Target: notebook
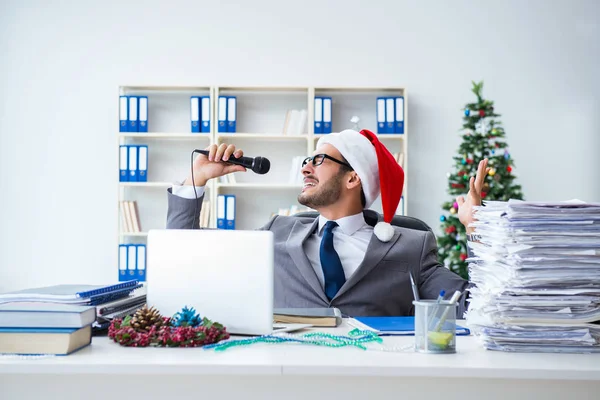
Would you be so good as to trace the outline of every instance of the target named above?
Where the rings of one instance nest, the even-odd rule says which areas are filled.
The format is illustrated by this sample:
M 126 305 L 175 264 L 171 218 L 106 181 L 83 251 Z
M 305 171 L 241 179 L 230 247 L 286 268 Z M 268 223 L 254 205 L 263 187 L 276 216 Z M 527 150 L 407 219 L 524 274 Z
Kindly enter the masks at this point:
M 36 302 L 17 302 L 13 303 L 0 304 L 0 327 L 29 328 L 80 328 L 92 324 L 96 318 L 96 311 L 94 307 L 66 305 L 49 303 Z
M 335 327 L 340 325 L 342 321 L 342 315 L 340 310 L 336 308 L 276 308 L 273 310 L 274 316 L 274 322 L 279 323 L 297 323 L 310 324 L 317 327 Z
M 41 301 L 45 300 L 64 301 L 66 302 L 109 295 L 117 291 L 123 291 L 127 289 L 139 286 L 137 279 L 112 285 L 80 285 L 74 284 L 47 286 L 48 287 L 34 288 L 0 294 L 0 302 L 19 300 L 17 301 Z
M 348 324 L 356 328 L 364 330 L 369 330 L 375 332 L 381 336 L 404 335 L 414 335 L 415 325 L 414 320 L 414 316 L 404 316 L 400 317 L 356 317 L 348 319 Z M 470 335 L 470 329 L 457 325 L 456 326 L 456 335 L 459 336 Z

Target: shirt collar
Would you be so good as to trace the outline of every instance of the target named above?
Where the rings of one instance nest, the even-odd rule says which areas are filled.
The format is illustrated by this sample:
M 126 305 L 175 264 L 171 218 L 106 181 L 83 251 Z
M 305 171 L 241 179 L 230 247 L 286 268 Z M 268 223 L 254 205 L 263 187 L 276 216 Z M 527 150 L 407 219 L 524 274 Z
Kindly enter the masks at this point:
M 360 213 L 354 215 L 348 216 L 335 220 L 337 222 L 338 226 L 345 234 L 350 236 L 366 225 L 368 225 L 365 220 L 364 215 L 361 211 Z M 319 216 L 318 231 L 318 235 L 321 236 L 323 229 L 325 225 L 329 220 L 321 215 Z

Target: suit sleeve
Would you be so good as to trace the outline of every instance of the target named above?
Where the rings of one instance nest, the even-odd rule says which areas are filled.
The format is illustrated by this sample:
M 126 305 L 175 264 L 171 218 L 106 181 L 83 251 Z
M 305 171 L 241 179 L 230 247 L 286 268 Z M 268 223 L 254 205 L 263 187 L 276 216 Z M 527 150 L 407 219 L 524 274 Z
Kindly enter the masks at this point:
M 172 194 L 171 187 L 168 190 L 168 201 L 167 220 L 166 229 L 199 229 L 199 225 L 198 222 L 204 196 L 204 194 L 196 200 L 197 199 L 188 199 Z M 197 214 L 194 217 L 194 211 L 196 207 Z
M 424 239 L 421 257 L 421 267 L 419 280 L 419 292 L 422 299 L 436 299 L 442 289 L 446 292 L 445 298 L 448 299 L 453 295 L 455 291 L 460 291 L 462 294 L 458 301 L 457 318 L 461 319 L 467 308 L 467 302 L 468 292 L 465 290 L 470 287 L 469 282 L 465 280 L 455 273 L 446 268 L 438 262 L 437 255 L 438 248 L 434 234 L 431 232 L 427 232 Z

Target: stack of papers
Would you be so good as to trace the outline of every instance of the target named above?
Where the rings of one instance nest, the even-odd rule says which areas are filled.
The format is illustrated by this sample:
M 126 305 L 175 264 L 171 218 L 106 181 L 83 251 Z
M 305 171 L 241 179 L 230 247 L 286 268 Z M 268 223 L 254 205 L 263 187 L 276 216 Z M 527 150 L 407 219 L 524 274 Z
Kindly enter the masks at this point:
M 481 243 L 471 243 L 474 258 L 468 259 L 471 282 L 476 285 L 470 289 L 469 309 L 466 315 L 468 326 L 482 338 L 485 347 L 492 350 L 538 352 L 600 352 L 600 205 L 576 201 L 547 203 L 511 200 L 507 202 L 490 201 L 476 208 L 475 232 L 481 236 Z

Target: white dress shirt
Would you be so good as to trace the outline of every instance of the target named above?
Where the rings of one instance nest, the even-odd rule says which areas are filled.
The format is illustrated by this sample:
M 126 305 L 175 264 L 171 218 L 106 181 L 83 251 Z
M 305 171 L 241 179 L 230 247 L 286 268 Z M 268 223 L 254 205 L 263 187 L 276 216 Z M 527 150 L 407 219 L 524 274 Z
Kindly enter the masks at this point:
M 205 190 L 204 186 L 196 187 L 196 194 L 194 192 L 194 188 L 190 185 L 184 185 L 172 184 L 172 194 L 182 198 L 194 200 L 197 194 L 198 199 L 204 194 Z
M 340 258 L 344 272 L 346 280 L 356 271 L 364 259 L 367 249 L 369 243 L 373 234 L 373 227 L 366 223 L 362 212 L 357 214 L 341 218 L 337 220 L 338 226 L 333 229 L 334 247 Z M 308 237 L 303 246 L 305 252 L 317 276 L 322 287 L 324 288 L 324 275 L 320 260 L 320 246 L 322 238 L 324 226 L 328 220 L 324 216 L 319 216 L 318 229 Z M 172 194 L 188 199 L 195 199 L 194 190 L 192 186 L 182 186 L 174 184 L 172 187 Z M 197 195 L 199 199 L 204 193 L 204 187 L 196 187 Z
M 354 215 L 345 217 L 335 220 L 339 225 L 333 229 L 334 247 L 340 258 L 344 272 L 346 280 L 356 271 L 364 259 L 367 249 L 369 243 L 373 234 L 373 227 L 366 223 L 362 212 Z M 322 238 L 324 226 L 328 221 L 324 216 L 319 216 L 318 228 L 317 231 L 310 235 L 305 242 L 303 248 L 319 280 L 322 287 L 324 287 L 324 275 L 320 260 L 320 246 Z

